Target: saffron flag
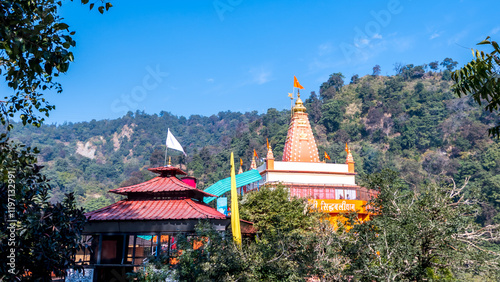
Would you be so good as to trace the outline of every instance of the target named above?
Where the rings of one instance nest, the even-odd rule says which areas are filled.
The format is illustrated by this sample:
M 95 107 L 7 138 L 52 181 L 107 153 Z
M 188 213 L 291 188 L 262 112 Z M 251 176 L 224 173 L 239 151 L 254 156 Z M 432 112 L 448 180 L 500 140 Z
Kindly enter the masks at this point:
M 331 160 L 330 156 L 326 153 L 326 152 L 325 150 L 324 155 L 325 159 Z
M 346 153 L 348 153 L 349 152 L 347 142 L 345 148 Z
M 232 151 L 231 153 L 230 161 L 231 165 L 231 173 L 230 171 L 231 177 L 231 223 L 233 238 L 234 242 L 241 247 L 241 231 L 239 215 L 238 200 L 237 190 L 236 185 L 235 168 L 234 163 L 234 156 Z
M 258 156 L 255 149 L 254 150 L 254 157 L 258 158 Z
M 176 139 L 170 131 L 170 129 L 168 129 L 168 133 L 166 141 L 166 145 L 168 149 L 169 148 L 183 152 L 185 156 L 186 155 L 187 156 L 179 142 Z
M 297 79 L 295 75 L 294 78 L 294 86 L 295 88 L 304 89 L 304 87 L 300 85 L 300 84 Z
M 269 143 L 268 138 L 266 138 L 267 146 L 268 151 L 269 149 Z
M 244 165 L 243 164 L 243 162 L 241 158 L 240 159 L 240 166 Z

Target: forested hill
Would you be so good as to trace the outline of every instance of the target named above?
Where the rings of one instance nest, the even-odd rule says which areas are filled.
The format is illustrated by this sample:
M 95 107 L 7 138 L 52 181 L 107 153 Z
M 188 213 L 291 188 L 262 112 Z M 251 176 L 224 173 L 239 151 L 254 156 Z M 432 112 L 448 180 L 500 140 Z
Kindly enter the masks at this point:
M 422 184 L 432 182 L 448 182 L 451 178 L 460 183 L 471 176 L 470 186 L 474 192 L 484 197 L 482 221 L 500 221 L 500 215 L 496 216 L 500 208 L 500 149 L 498 140 L 488 138 L 487 129 L 498 121 L 494 115 L 485 112 L 469 98 L 457 98 L 450 91 L 451 84 L 449 72 L 425 72 L 422 66 L 407 65 L 398 70 L 398 75 L 390 76 L 369 75 L 359 78 L 355 74 L 346 85 L 341 73 L 332 74 L 329 80 L 320 86 L 319 96 L 313 92 L 305 101 L 321 155 L 325 151 L 337 162 L 345 162 L 345 142 L 350 144 L 356 164 L 356 170 L 361 176 L 387 168 L 398 170 L 404 178 L 416 188 Z M 248 169 L 254 148 L 260 157 L 266 156 L 266 137 L 272 146 L 276 159 L 281 159 L 291 111 L 270 109 L 265 114 L 224 112 L 208 117 L 193 115 L 188 118 L 174 116 L 167 112 L 151 115 L 139 112 L 129 114 L 119 119 L 84 122 L 57 126 L 47 125 L 40 128 L 16 126 L 11 136 L 23 143 L 40 149 L 39 159 L 54 188 L 53 198 L 60 201 L 62 193 L 73 191 L 77 194 L 80 204 L 91 210 L 117 200 L 106 191 L 121 185 L 132 185 L 154 176 L 146 168 L 163 164 L 167 127 L 171 130 L 186 150 L 187 158 L 176 152 L 172 152 L 172 164 L 185 164 L 192 175 L 199 178 L 201 188 L 229 176 L 229 155 L 231 151 L 244 160 L 244 168 Z

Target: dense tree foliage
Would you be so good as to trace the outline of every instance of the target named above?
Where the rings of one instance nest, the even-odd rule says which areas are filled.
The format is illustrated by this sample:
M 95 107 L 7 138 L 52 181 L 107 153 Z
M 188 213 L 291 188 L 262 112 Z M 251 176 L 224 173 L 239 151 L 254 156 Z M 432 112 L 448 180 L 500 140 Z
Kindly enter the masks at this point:
M 498 259 L 499 225 L 490 225 L 483 227 L 477 224 L 475 215 L 479 207 L 473 194 L 467 193 L 467 182 L 458 188 L 454 183 L 438 185 L 434 184 L 420 186 L 416 189 L 411 189 L 408 184 L 401 180 L 394 171 L 386 170 L 380 173 L 370 175 L 366 183 L 368 187 L 379 190 L 378 197 L 370 202 L 371 220 L 363 224 L 355 224 L 354 219 L 350 223 L 354 228 L 349 231 L 355 234 L 343 246 L 342 254 L 349 257 L 352 263 L 347 273 L 357 280 L 374 281 L 387 281 L 466 280 L 477 273 L 492 280 L 498 280 L 499 270 Z
M 500 102 L 500 48 L 497 42 L 490 40 L 490 37 L 488 37 L 477 45 L 490 45 L 493 50 L 489 53 L 477 50 L 472 50 L 475 58 L 463 67 L 452 74 L 452 78 L 455 83 L 453 89 L 456 94 L 460 97 L 464 95 L 471 95 L 476 102 L 480 105 L 484 102 L 486 102 L 485 110 L 492 112 L 498 113 Z M 497 125 L 489 129 L 489 134 L 500 138 L 500 125 Z
M 344 75 L 340 72 L 336 73 L 334 73 L 330 75 L 328 81 L 323 83 L 320 88 L 320 97 L 324 100 L 330 99 L 334 97 L 336 93 L 340 91 L 340 90 L 344 84 Z
M 6 92 L 0 104 L 0 195 L 3 200 L 0 209 L 2 216 L 0 234 L 2 256 L 0 260 L 0 281 L 51 281 L 51 275 L 64 276 L 68 268 L 75 268 L 74 256 L 80 245 L 80 233 L 86 220 L 82 209 L 77 207 L 73 191 L 59 195 L 58 203 L 50 202 L 50 186 L 46 177 L 40 173 L 41 166 L 37 165 L 36 148 L 32 149 L 11 141 L 9 134 L 13 127 L 9 119 L 17 115 L 24 125 L 31 124 L 38 127 L 53 108 L 43 96 L 49 91 L 62 92 L 62 87 L 55 79 L 62 73 L 66 72 L 73 57 L 70 48 L 76 45 L 72 38 L 74 34 L 58 15 L 58 10 L 63 2 L 52 0 L 36 0 L 32 1 L 14 0 L 0 1 L 0 72 L 11 92 Z M 99 12 L 109 9 L 112 5 L 100 0 Z M 64 181 L 72 176 L 58 178 Z M 81 0 L 85 5 L 89 0 Z M 91 10 L 95 3 L 90 4 Z
M 71 36 L 75 34 L 57 13 L 62 3 L 61 1 L 47 0 L 26 1 L 22 0 L 8 0 L 0 2 L 0 27 L 0 73 L 5 79 L 9 88 L 15 91 L 5 97 L 1 108 L 2 112 L 0 120 L 4 126 L 10 117 L 19 112 L 23 124 L 28 124 L 40 125 L 44 119 L 40 114 L 48 116 L 50 111 L 55 108 L 43 97 L 47 90 L 53 89 L 58 92 L 62 92 L 62 85 L 55 80 L 61 73 L 66 72 L 74 58 L 73 54 L 70 50 L 76 43 Z M 112 5 L 101 0 L 103 4 L 98 8 L 101 13 Z M 80 1 L 86 5 L 88 0 Z M 95 5 L 91 3 L 91 9 Z
M 336 231 L 329 222 L 321 221 L 322 215 L 312 210 L 305 199 L 289 198 L 287 191 L 282 186 L 274 190 L 266 188 L 245 195 L 241 201 L 242 218 L 255 221 L 258 232 L 256 238 L 246 238 L 241 248 L 232 242 L 232 235 L 217 233 L 206 222 L 198 225 L 196 236 L 180 237 L 178 246 L 182 251 L 177 254 L 178 264 L 168 265 L 168 258 L 159 258 L 148 264 L 136 276 L 147 278 L 165 275 L 184 281 L 354 281 L 423 281 L 444 280 L 448 281 L 485 280 L 495 281 L 499 278 L 498 251 L 499 225 L 480 226 L 475 220 L 475 212 L 478 208 L 477 200 L 466 195 L 467 184 L 457 188 L 453 183 L 449 186 L 425 185 L 413 189 L 393 171 L 385 170 L 367 177 L 365 185 L 379 191 L 379 196 L 370 202 L 371 220 L 364 223 L 357 222 L 355 214 L 345 214 L 346 224 L 339 222 Z
M 156 262 L 156 270 L 152 269 L 150 274 L 173 270 L 172 276 L 182 281 L 304 281 L 308 278 L 321 277 L 325 281 L 339 280 L 341 271 L 345 266 L 345 261 L 338 256 L 336 250 L 340 249 L 340 240 L 344 235 L 337 236 L 330 223 L 319 221 L 322 215 L 310 210 L 306 200 L 293 198 L 289 199 L 288 192 L 281 187 L 275 190 L 265 188 L 257 192 L 249 194 L 242 199 L 241 204 L 242 217 L 249 219 L 254 219 L 259 230 L 257 238 L 246 238 L 241 248 L 234 244 L 231 235 L 218 233 L 210 229 L 208 225 L 203 223 L 198 226 L 196 237 L 179 237 L 179 247 L 182 251 L 178 257 L 179 263 L 168 268 Z M 193 242 L 205 242 L 202 246 Z
M 67 194 L 61 202 L 55 204 L 49 203 L 49 192 L 51 188 L 45 176 L 40 173 L 40 167 L 36 165 L 37 161 L 33 150 L 5 142 L 0 144 L 0 198 L 3 199 L 0 208 L 2 219 L 0 223 L 0 251 L 2 255 L 0 259 L 0 276 L 2 280 L 45 281 L 50 281 L 51 271 L 59 276 L 63 275 L 67 269 L 75 267 L 73 258 L 80 245 L 80 239 L 81 231 L 86 220 L 82 209 L 77 208 L 75 199 L 72 193 Z M 7 256 L 14 252 L 14 261 Z
M 257 230 L 261 233 L 272 234 L 276 234 L 280 232 L 295 230 L 309 231 L 313 229 L 322 215 L 306 208 L 308 207 L 307 200 L 303 199 L 295 198 L 290 199 L 287 191 L 284 186 L 280 185 L 273 189 L 265 187 L 260 189 L 259 193 L 250 193 L 245 195 L 241 201 L 241 205 L 240 212 L 241 218 L 254 223 Z

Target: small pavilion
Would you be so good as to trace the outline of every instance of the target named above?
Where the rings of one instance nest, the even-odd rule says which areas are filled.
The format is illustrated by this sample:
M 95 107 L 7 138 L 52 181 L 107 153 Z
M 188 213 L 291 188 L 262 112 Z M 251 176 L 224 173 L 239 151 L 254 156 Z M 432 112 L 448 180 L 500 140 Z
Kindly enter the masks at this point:
M 204 197 L 215 197 L 215 195 L 203 191 L 196 188 L 196 178 L 188 177 L 185 172 L 178 168 L 170 166 L 147 169 L 159 175 L 148 181 L 135 185 L 113 189 L 108 192 L 126 196 L 126 198 L 113 204 L 86 214 L 88 220 L 83 233 L 85 242 L 90 246 L 90 250 L 80 251 L 76 257 L 76 261 L 84 265 L 88 275 L 92 276 L 92 281 L 124 281 L 126 272 L 132 272 L 144 262 L 148 257 L 177 252 L 175 236 L 181 233 L 188 235 L 194 233 L 195 227 L 200 220 L 208 220 L 215 230 L 222 232 L 227 230 L 231 219 L 203 202 Z M 252 230 L 251 223 L 241 222 L 243 230 Z

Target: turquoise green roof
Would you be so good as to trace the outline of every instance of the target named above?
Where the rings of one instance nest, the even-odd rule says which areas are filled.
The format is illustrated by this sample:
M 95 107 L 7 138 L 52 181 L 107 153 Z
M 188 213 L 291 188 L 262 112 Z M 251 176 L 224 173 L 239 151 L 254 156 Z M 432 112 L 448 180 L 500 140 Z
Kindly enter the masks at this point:
M 263 179 L 260 174 L 257 170 L 253 169 L 246 172 L 236 175 L 236 187 L 238 188 Z M 204 190 L 206 192 L 218 196 L 220 196 L 227 192 L 231 190 L 230 176 L 217 182 Z M 204 200 L 205 203 L 208 203 L 217 198 L 215 197 L 205 197 Z

